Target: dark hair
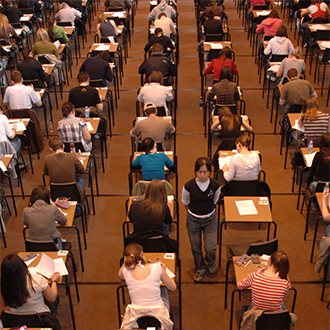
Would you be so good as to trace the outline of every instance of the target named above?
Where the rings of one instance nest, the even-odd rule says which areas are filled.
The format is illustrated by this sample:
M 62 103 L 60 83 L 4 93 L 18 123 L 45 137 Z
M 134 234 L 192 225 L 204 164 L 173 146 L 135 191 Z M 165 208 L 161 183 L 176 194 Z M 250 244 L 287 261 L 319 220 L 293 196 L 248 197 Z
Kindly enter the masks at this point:
M 53 136 L 55 137 L 51 137 L 49 141 L 49 146 L 53 151 L 57 151 L 58 149 L 62 149 L 63 147 L 63 143 L 62 139 L 58 136 Z
M 276 32 L 276 36 L 282 37 L 286 37 L 287 39 L 288 35 L 287 32 L 287 28 L 285 26 L 280 26 L 277 30 Z
M 24 61 L 27 61 L 29 58 L 30 49 L 28 47 L 24 47 L 22 51 Z
M 231 68 L 227 66 L 223 66 L 221 69 L 219 80 L 222 81 L 220 80 L 226 79 L 232 82 L 233 80 L 233 76 Z
M 167 205 L 167 196 L 165 186 L 161 180 L 153 179 L 147 187 L 145 194 L 145 199 L 140 202 L 142 207 L 146 210 L 147 214 L 151 213 L 156 222 L 156 223 L 160 224 L 164 221 L 166 213 Z
M 87 82 L 90 77 L 88 73 L 84 71 L 81 71 L 77 76 L 77 80 L 79 84 L 86 82 Z
M 5 306 L 16 308 L 21 306 L 26 302 L 28 297 L 31 297 L 27 287 L 27 276 L 30 282 L 31 287 L 34 291 L 32 284 L 32 279 L 27 267 L 23 260 L 15 254 L 10 254 L 4 258 L 1 264 L 1 292 L 4 302 Z
M 276 251 L 271 255 L 270 260 L 270 264 L 274 266 L 276 271 L 277 274 L 278 272 L 278 276 L 283 279 L 287 279 L 287 275 L 290 267 L 288 257 L 286 253 L 282 251 Z
M 16 70 L 15 70 L 13 71 L 12 71 L 11 75 L 11 79 L 16 85 L 16 83 L 20 83 L 22 80 L 22 76 L 20 72 Z
M 53 41 L 54 39 L 54 17 L 50 17 L 47 22 L 47 29 L 50 40 Z
M 219 55 L 219 59 L 223 57 L 226 59 L 232 59 L 232 51 L 230 47 L 227 46 L 225 47 L 221 50 Z
M 268 17 L 271 18 L 279 18 L 279 14 L 278 14 L 277 10 L 273 10 L 275 9 L 271 10 L 271 11 Z
M 158 27 L 157 27 L 154 32 L 155 32 L 155 35 L 158 35 L 159 33 L 163 33 L 163 32 L 162 28 Z
M 101 51 L 97 56 L 108 62 L 110 62 L 110 55 L 109 51 Z
M 166 13 L 163 12 L 158 15 L 158 19 L 159 19 L 164 16 L 167 17 Z
M 153 139 L 149 137 L 145 138 L 141 143 L 141 146 L 142 148 L 145 152 L 147 155 L 154 147 L 155 143 Z
M 3 6 L 6 7 L 12 4 L 12 1 L 10 0 L 3 0 Z
M 154 82 L 158 83 L 162 85 L 163 83 L 163 75 L 160 71 L 156 70 L 155 70 L 150 73 L 152 74 L 150 74 L 148 79 L 149 83 Z
M 163 46 L 159 43 L 155 43 L 151 48 L 151 52 L 153 53 L 158 52 L 163 52 Z
M 297 69 L 293 68 L 292 68 L 288 70 L 287 75 L 288 78 L 291 79 L 298 76 L 298 73 Z
M 32 190 L 29 203 L 29 206 L 31 206 L 38 200 L 42 200 L 46 202 L 48 204 L 50 204 L 50 193 L 48 189 L 45 186 L 39 185 Z
M 206 18 L 212 19 L 215 15 L 213 11 L 208 11 L 205 15 Z
M 142 246 L 134 243 L 130 243 L 132 244 L 127 245 L 125 249 L 124 250 L 125 263 L 125 267 L 132 269 L 134 269 L 140 262 L 143 264 L 145 264 L 145 259 L 141 257 L 141 252 L 143 252 Z
M 250 148 L 251 140 L 249 136 L 243 134 L 241 135 L 237 138 L 235 142 L 236 144 L 239 143 L 243 146 L 248 148 L 249 150 Z
M 223 130 L 226 131 L 232 131 L 236 128 L 234 127 L 240 127 L 240 120 L 238 116 L 233 114 L 229 108 L 224 106 L 219 108 L 219 120 Z
M 62 113 L 63 117 L 67 117 L 74 109 L 74 105 L 70 102 L 67 102 L 63 104 L 62 109 Z
M 148 107 L 148 108 L 144 110 L 145 114 L 148 116 L 151 114 L 156 114 L 157 110 L 157 107 L 151 106 Z
M 212 168 L 211 166 L 211 162 L 209 158 L 205 157 L 200 157 L 196 160 L 195 165 L 195 172 L 198 172 L 201 167 L 205 165 L 206 166 L 208 171 L 211 172 Z

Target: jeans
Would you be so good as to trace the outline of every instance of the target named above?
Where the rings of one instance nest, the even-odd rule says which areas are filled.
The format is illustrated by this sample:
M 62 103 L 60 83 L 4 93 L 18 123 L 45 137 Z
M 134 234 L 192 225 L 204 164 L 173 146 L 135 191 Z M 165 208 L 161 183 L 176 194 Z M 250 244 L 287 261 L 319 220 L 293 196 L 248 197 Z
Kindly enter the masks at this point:
M 170 304 L 168 295 L 167 288 L 163 286 L 160 287 L 161 293 L 161 298 L 163 302 L 163 303 L 170 313 Z
M 18 153 L 21 147 L 21 141 L 18 136 L 15 136 L 14 138 L 10 140 L 10 142 L 12 146 L 15 150 L 16 151 L 16 155 L 18 155 Z
M 84 193 L 85 183 L 83 179 L 81 178 L 76 178 L 76 182 L 80 189 L 81 193 L 81 195 Z
M 202 219 L 195 217 L 188 212 L 187 213 L 186 222 L 191 248 L 193 254 L 196 271 L 204 269 L 207 269 L 206 261 L 209 267 L 215 263 L 216 249 L 217 221 L 217 215 L 215 211 L 210 217 Z M 204 262 L 202 247 L 202 234 L 203 232 L 204 240 L 205 260 Z
M 328 225 L 326 229 L 326 237 L 330 237 L 330 225 Z

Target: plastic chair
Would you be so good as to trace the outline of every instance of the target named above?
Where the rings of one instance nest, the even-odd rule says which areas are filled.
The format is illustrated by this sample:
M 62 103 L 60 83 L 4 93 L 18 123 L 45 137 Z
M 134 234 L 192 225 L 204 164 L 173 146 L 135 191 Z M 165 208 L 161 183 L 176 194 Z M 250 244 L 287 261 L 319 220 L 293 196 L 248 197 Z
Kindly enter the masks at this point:
M 316 65 L 315 69 L 314 80 L 315 83 L 316 77 L 316 72 L 317 74 L 318 82 L 319 84 L 320 68 L 322 65 L 324 66 L 323 73 L 321 91 L 321 96 L 323 96 L 324 83 L 325 79 L 326 69 L 327 65 L 330 65 L 330 48 L 326 48 L 324 52 L 322 57 L 320 59 L 318 55 L 317 58 Z
M 271 312 L 265 311 L 256 321 L 256 330 L 285 330 L 290 329 L 291 322 L 291 318 L 288 310 L 282 310 L 284 311 L 275 312 Z
M 152 328 L 161 329 L 161 324 L 157 318 L 149 316 L 143 316 L 137 320 L 138 325 L 140 329 L 146 329 L 152 327 Z

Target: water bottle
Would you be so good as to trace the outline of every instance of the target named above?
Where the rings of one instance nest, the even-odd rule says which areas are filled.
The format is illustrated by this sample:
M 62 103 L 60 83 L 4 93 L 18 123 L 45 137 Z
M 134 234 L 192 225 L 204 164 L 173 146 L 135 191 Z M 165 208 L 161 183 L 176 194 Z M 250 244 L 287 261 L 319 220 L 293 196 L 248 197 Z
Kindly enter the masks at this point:
M 1 320 L 0 321 L 0 329 L 3 329 L 3 324 Z
M 326 190 L 329 194 L 329 182 L 326 182 L 325 186 L 324 187 L 323 192 L 326 192 Z
M 203 100 L 201 96 L 200 99 L 200 105 L 199 103 L 201 109 L 203 106 Z
M 72 140 L 70 143 L 70 152 L 74 154 L 76 153 L 75 146 L 74 142 Z
M 49 119 L 49 132 L 52 133 L 53 133 L 53 124 L 51 119 Z
M 309 154 L 313 152 L 313 141 L 312 138 L 309 142 L 308 147 L 308 152 Z
M 90 119 L 90 114 L 89 107 L 87 106 L 85 106 L 85 117 L 86 121 L 89 121 Z
M 222 20 L 222 29 L 225 30 L 226 26 L 226 20 L 224 17 Z
M 0 158 L 4 157 L 3 156 L 3 152 L 1 146 L 0 148 Z

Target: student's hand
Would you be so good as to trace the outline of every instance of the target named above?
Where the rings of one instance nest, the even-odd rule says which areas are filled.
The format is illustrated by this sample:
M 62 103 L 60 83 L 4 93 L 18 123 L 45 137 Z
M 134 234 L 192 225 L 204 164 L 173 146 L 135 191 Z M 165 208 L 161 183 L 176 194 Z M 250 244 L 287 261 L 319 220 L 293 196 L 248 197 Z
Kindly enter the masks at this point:
M 160 262 L 162 269 L 163 267 L 166 271 L 166 265 L 162 262 Z
M 329 194 L 329 191 L 323 191 L 323 196 L 325 199 L 328 198 Z
M 228 171 L 228 167 L 227 164 L 225 164 L 222 169 L 223 172 L 227 172 Z
M 58 281 L 60 277 L 60 273 L 58 272 L 54 272 L 56 273 L 53 273 L 51 280 L 54 281 Z
M 259 266 L 257 270 L 257 273 L 261 273 L 265 272 L 267 268 L 265 267 L 261 267 Z

